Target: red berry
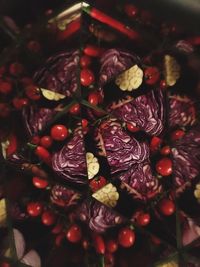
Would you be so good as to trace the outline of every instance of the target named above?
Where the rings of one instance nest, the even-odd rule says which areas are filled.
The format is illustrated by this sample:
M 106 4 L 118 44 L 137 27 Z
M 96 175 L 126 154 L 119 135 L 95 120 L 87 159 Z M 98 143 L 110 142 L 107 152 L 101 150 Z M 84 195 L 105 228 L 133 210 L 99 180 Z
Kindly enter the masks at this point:
M 114 257 L 112 253 L 106 253 L 105 256 L 105 267 L 110 267 L 114 266 Z
M 50 211 L 44 211 L 41 218 L 43 224 L 47 226 L 49 226 L 53 225 L 56 221 L 56 216 L 53 212 L 49 210 Z
M 10 114 L 10 108 L 8 104 L 6 103 L 0 103 L 0 117 L 5 118 L 9 116 Z
M 160 175 L 165 176 L 169 176 L 172 172 L 172 162 L 170 158 L 165 157 L 161 159 L 157 162 L 156 166 L 156 170 Z
M 51 137 L 52 136 L 45 136 L 41 137 L 40 141 L 40 145 L 46 148 L 52 147 L 51 146 L 53 141 Z
M 169 199 L 162 199 L 159 204 L 159 209 L 162 214 L 166 216 L 168 216 L 172 215 L 175 211 L 175 206 L 173 201 Z
M 118 248 L 118 244 L 116 240 L 112 239 L 111 239 L 107 241 L 106 244 L 106 250 L 111 253 L 112 253 L 116 252 Z
M 14 107 L 17 109 L 21 109 L 29 104 L 29 102 L 27 98 L 14 98 L 12 102 L 13 102 Z
M 156 136 L 152 137 L 152 138 L 150 142 L 150 150 L 153 152 L 157 151 L 159 148 L 162 142 L 162 139 Z
M 48 164 L 50 162 L 51 156 L 48 150 L 41 146 L 37 146 L 37 148 L 35 150 L 35 154 L 42 160 Z
M 147 67 L 145 70 L 144 74 L 145 78 L 145 80 L 146 84 L 151 85 L 153 85 L 157 83 L 160 77 L 160 73 L 158 69 L 159 68 L 153 67 Z
M 149 213 L 145 213 L 141 212 L 141 214 L 140 212 L 137 218 L 137 221 L 138 225 L 143 226 L 145 226 L 149 224 L 150 222 L 150 217 Z
M 64 239 L 65 235 L 65 233 L 63 232 L 59 234 L 58 234 L 55 239 L 55 243 L 57 247 L 59 247 Z
M 32 202 L 28 203 L 27 207 L 27 211 L 30 216 L 35 217 L 39 216 L 42 212 L 43 208 L 43 207 L 42 203 L 38 202 Z
M 167 145 L 163 147 L 162 148 L 160 151 L 161 154 L 165 156 L 169 155 L 171 153 L 171 149 L 170 146 Z
M 124 8 L 125 12 L 126 13 L 128 17 L 136 17 L 138 14 L 138 8 L 132 4 L 126 4 Z
M 130 247 L 134 244 L 135 240 L 135 235 L 134 231 L 133 231 L 129 228 L 127 227 L 122 228 L 119 232 L 118 237 L 118 242 L 122 247 L 126 247 L 126 248 Z
M 94 234 L 93 237 L 93 242 L 95 249 L 98 254 L 103 254 L 101 255 L 105 254 L 105 243 L 102 236 L 98 234 Z
M 35 100 L 39 100 L 41 97 L 40 91 L 38 87 L 33 85 L 28 85 L 25 89 L 26 96 L 30 99 Z
M 175 141 L 182 138 L 185 134 L 186 133 L 182 130 L 181 129 L 177 130 L 174 130 L 176 131 L 172 132 L 171 136 L 171 140 L 174 141 Z
M 19 63 L 15 62 L 13 63 L 9 66 L 9 70 L 10 74 L 17 76 L 23 73 L 24 69 L 23 65 Z
M 32 40 L 28 42 L 27 47 L 31 52 L 36 53 L 40 52 L 41 48 L 41 46 L 39 42 L 34 40 Z
M 82 128 L 85 129 L 88 125 L 88 120 L 86 119 L 82 119 L 81 124 L 82 122 Z
M 139 131 L 140 129 L 132 124 L 133 123 L 126 123 L 126 126 L 129 131 L 134 133 Z
M 71 107 L 69 110 L 70 113 L 74 115 L 78 115 L 80 112 L 80 104 L 77 103 L 72 106 Z
M 38 188 L 41 189 L 43 189 L 47 187 L 48 185 L 48 181 L 35 176 L 35 177 L 32 178 L 33 185 Z
M 33 136 L 31 140 L 31 143 L 37 145 L 40 143 L 40 137 L 38 136 Z
M 82 69 L 80 75 L 80 79 L 81 83 L 83 86 L 87 86 L 91 85 L 94 81 L 94 76 L 93 72 L 89 69 L 85 68 L 86 69 Z
M 68 230 L 66 234 L 66 236 L 67 240 L 73 243 L 77 243 L 81 240 L 82 236 L 82 232 L 80 226 L 79 226 L 76 224 L 75 224 L 71 226 Z
M 0 83 L 0 93 L 7 95 L 8 94 L 12 91 L 12 84 L 10 82 L 2 81 Z
M 63 125 L 54 125 L 51 129 L 51 136 L 54 140 L 58 141 L 62 141 L 66 139 L 68 136 L 68 129 Z
M 63 224 L 61 223 L 57 223 L 51 231 L 53 234 L 58 234 L 62 232 L 63 228 Z
M 80 60 L 80 64 L 82 68 L 86 68 L 91 65 L 91 57 L 87 56 L 88 55 L 83 55 Z
M 96 106 L 99 102 L 99 94 L 95 92 L 91 92 L 93 93 L 90 93 L 88 97 L 88 101 L 91 105 L 95 105 Z
M 91 190 L 92 188 L 93 193 L 94 192 L 98 190 L 104 186 L 104 184 L 105 186 L 107 182 L 106 179 L 102 176 L 98 176 L 100 177 L 94 178 L 91 180 L 90 181 L 90 185 L 89 183 Z

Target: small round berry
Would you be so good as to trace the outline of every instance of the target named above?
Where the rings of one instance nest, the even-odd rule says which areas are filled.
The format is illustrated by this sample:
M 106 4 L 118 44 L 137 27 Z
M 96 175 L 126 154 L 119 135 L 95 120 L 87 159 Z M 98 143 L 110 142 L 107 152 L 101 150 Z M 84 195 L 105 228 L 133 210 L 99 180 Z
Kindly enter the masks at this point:
M 13 88 L 12 89 L 12 84 L 10 82 L 2 81 L 0 83 L 0 93 L 7 95 L 7 94 L 11 93 Z
M 128 17 L 133 18 L 134 18 L 138 15 L 138 11 L 139 11 L 137 7 L 135 5 L 131 4 L 127 4 L 124 6 L 124 10 Z
M 53 141 L 51 137 L 52 136 L 45 136 L 41 137 L 40 141 L 40 145 L 46 148 L 52 147 L 51 146 Z
M 185 132 L 183 130 L 179 129 L 177 130 L 176 130 L 173 132 L 172 132 L 171 136 L 171 140 L 174 141 L 181 139 L 185 134 Z
M 140 128 L 135 126 L 131 123 L 127 123 L 126 126 L 129 131 L 134 133 L 140 131 Z
M 48 185 L 48 181 L 40 178 L 36 176 L 32 178 L 33 185 L 37 188 L 42 189 L 46 188 Z
M 109 239 L 106 243 L 106 250 L 111 253 L 112 253 L 116 252 L 118 248 L 118 244 L 116 240 L 112 239 Z
M 13 62 L 15 63 L 10 64 L 9 69 L 10 74 L 15 75 L 13 76 L 17 76 L 23 73 L 24 69 L 23 65 L 17 62 Z
M 30 99 L 33 100 L 39 100 L 41 97 L 40 91 L 38 87 L 34 85 L 28 85 L 25 89 L 26 96 Z
M 93 92 L 91 93 L 90 93 L 88 97 L 88 101 L 90 104 L 95 106 L 98 105 L 99 101 L 99 97 L 98 93 L 94 92 Z
M 66 139 L 67 138 L 69 133 L 67 128 L 63 125 L 54 125 L 51 129 L 51 136 L 54 140 L 58 141 L 62 141 Z
M 94 81 L 94 75 L 92 71 L 89 69 L 85 68 L 81 70 L 80 77 L 81 84 L 86 87 L 91 85 Z
M 159 174 L 163 176 L 167 176 L 171 175 L 172 171 L 172 162 L 170 158 L 165 157 L 161 159 L 157 162 L 156 166 L 156 170 Z
M 76 115 L 80 114 L 80 104 L 77 103 L 72 106 L 71 107 L 69 110 L 70 113 L 74 115 Z
M 83 55 L 80 60 L 80 64 L 82 68 L 86 68 L 90 66 L 91 64 L 91 57 L 87 55 Z
M 160 77 L 160 73 L 158 69 L 159 68 L 153 67 L 147 67 L 145 70 L 144 74 L 145 78 L 145 80 L 146 84 L 150 85 L 154 85 L 155 84 L 159 81 Z
M 162 214 L 166 216 L 168 216 L 172 215 L 175 211 L 175 206 L 173 201 L 169 199 L 162 199 L 159 204 L 159 209 Z
M 43 207 L 42 203 L 38 202 L 32 202 L 28 203 L 27 207 L 27 211 L 30 216 L 35 217 L 39 216 L 42 212 L 43 208 Z
M 126 248 L 130 247 L 134 244 L 135 240 L 135 235 L 134 231 L 127 227 L 122 228 L 119 232 L 118 237 L 118 242 L 122 247 L 126 247 Z
M 161 154 L 165 156 L 169 155 L 171 153 L 171 149 L 170 146 L 166 145 L 167 146 L 162 147 L 160 151 Z
M 145 226 L 149 224 L 150 222 L 150 214 L 148 213 L 141 212 L 137 217 L 137 221 L 138 225 L 143 226 Z
M 44 211 L 42 214 L 42 215 L 41 219 L 43 224 L 47 226 L 51 226 L 51 225 L 55 224 L 56 220 L 56 216 L 53 212 L 49 210 L 50 211 Z
M 66 234 L 66 236 L 67 240 L 73 243 L 77 243 L 81 240 L 82 236 L 82 232 L 80 226 L 76 224 L 75 224 L 71 226 L 68 230 Z

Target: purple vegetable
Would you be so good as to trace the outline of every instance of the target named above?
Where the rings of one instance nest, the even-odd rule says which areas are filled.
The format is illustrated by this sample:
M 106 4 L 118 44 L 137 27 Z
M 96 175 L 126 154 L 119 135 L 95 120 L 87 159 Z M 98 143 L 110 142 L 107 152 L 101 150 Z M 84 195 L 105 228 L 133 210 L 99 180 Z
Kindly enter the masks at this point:
M 78 218 L 82 221 L 88 224 L 90 229 L 98 233 L 102 233 L 106 231 L 106 230 L 119 224 L 123 223 L 124 219 L 121 215 L 118 214 L 110 208 L 102 204 L 95 200 L 91 202 L 84 202 L 78 210 L 77 213 Z
M 169 102 L 169 119 L 168 117 L 170 127 L 181 126 L 191 126 L 195 123 L 196 119 L 196 109 L 194 103 L 194 101 L 186 96 L 172 95 L 174 96 L 169 96 L 170 101 Z
M 54 154 L 52 158 L 52 167 L 56 174 L 65 179 L 66 181 L 78 184 L 83 184 L 87 183 L 87 177 L 86 158 L 86 154 L 84 144 L 83 134 L 81 128 L 77 128 L 74 132 L 74 134 L 70 141 L 68 141 L 66 145 L 59 151 Z
M 57 55 L 50 57 L 47 61 L 44 67 L 42 68 L 35 74 L 34 79 L 36 83 L 37 84 L 43 88 L 66 95 L 67 96 L 72 96 L 75 91 L 77 90 L 79 82 L 78 68 L 79 64 L 79 50 L 69 52 L 61 53 Z
M 164 119 L 165 115 L 164 108 L 164 99 L 163 95 L 162 90 L 152 90 L 145 95 L 142 95 L 133 100 L 127 101 L 122 102 L 121 105 L 113 103 L 110 108 L 112 112 L 118 119 L 127 123 L 131 123 L 135 126 L 140 128 L 142 130 L 151 135 L 159 135 L 163 131 L 164 125 Z

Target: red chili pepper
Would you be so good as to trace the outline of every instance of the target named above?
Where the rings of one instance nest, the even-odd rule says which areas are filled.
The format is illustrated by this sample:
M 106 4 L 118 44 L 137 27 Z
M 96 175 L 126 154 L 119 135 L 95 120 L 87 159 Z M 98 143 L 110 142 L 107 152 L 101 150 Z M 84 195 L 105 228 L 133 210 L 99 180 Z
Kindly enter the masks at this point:
M 88 44 L 88 46 L 87 44 L 83 51 L 84 53 L 85 54 L 92 57 L 97 57 L 101 56 L 104 51 L 104 49 L 102 48 L 96 47 L 98 46 Z
M 134 40 L 138 40 L 139 34 L 135 31 L 125 25 L 119 21 L 109 16 L 95 8 L 89 7 L 84 8 L 82 9 L 92 17 L 98 20 L 103 23 L 108 25 L 124 34 L 129 37 L 129 38 Z
M 58 34 L 58 41 L 60 41 L 64 40 L 79 30 L 81 26 L 81 21 L 82 20 L 78 19 L 71 22 L 71 23 L 67 25 L 65 30 L 63 31 L 59 31 Z
M 102 237 L 103 236 L 97 235 L 99 234 L 94 234 L 93 236 L 93 240 L 95 249 L 98 254 L 103 254 L 101 255 L 105 254 L 105 243 Z

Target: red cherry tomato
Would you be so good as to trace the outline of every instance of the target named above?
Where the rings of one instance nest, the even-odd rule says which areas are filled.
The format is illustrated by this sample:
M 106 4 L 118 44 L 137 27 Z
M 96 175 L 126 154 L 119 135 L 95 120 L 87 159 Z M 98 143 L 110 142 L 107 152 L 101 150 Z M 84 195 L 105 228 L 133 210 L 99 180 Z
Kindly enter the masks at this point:
M 78 115 L 80 112 L 80 104 L 77 103 L 72 106 L 71 107 L 69 110 L 70 113 L 74 115 Z
M 0 117 L 5 118 L 9 116 L 10 114 L 10 110 L 11 112 L 9 105 L 6 103 L 0 103 Z
M 160 78 L 160 73 L 158 69 L 159 68 L 153 67 L 147 67 L 145 70 L 144 74 L 145 78 L 145 80 L 146 84 L 151 85 L 153 85 L 157 83 Z
M 82 119 L 81 124 L 82 122 L 82 128 L 85 129 L 88 125 L 88 120 L 86 119 Z
M 35 217 L 39 216 L 42 212 L 43 208 L 43 207 L 42 203 L 38 202 L 32 202 L 28 203 L 27 207 L 27 211 L 30 216 Z
M 98 234 L 94 234 L 93 237 L 93 242 L 95 249 L 98 254 L 103 254 L 101 255 L 105 254 L 105 243 L 102 236 Z
M 56 216 L 53 212 L 49 210 L 50 211 L 44 211 L 42 214 L 42 215 L 41 219 L 43 224 L 47 226 L 51 226 L 51 225 L 55 224 L 56 220 Z
M 52 147 L 51 146 L 53 141 L 51 137 L 52 136 L 45 136 L 41 137 L 40 141 L 40 145 L 46 148 Z
M 24 69 L 23 65 L 17 62 L 13 62 L 15 63 L 10 64 L 9 69 L 10 74 L 15 75 L 13 76 L 17 76 L 23 73 Z
M 161 159 L 157 162 L 156 166 L 156 170 L 160 175 L 165 176 L 169 176 L 172 172 L 172 162 L 170 158 L 165 157 Z
M 107 241 L 106 244 L 106 250 L 111 253 L 112 253 L 116 252 L 118 248 L 118 244 L 116 240 L 112 239 L 111 239 Z
M 149 224 L 150 222 L 150 217 L 149 213 L 147 213 L 141 212 L 137 217 L 137 221 L 138 225 L 143 226 L 145 226 Z
M 86 68 L 90 66 L 91 65 L 91 61 L 92 61 L 90 56 L 86 55 L 83 55 L 82 57 L 81 55 L 80 64 L 82 68 Z
M 31 143 L 37 145 L 40 143 L 40 137 L 38 136 L 33 136 L 31 140 Z
M 100 177 L 94 178 L 91 180 L 90 181 L 90 185 L 89 183 L 91 190 L 92 188 L 93 193 L 94 192 L 98 190 L 104 186 L 104 184 L 105 186 L 107 182 L 106 179 L 102 176 L 98 176 Z
M 0 83 L 0 93 L 7 95 L 7 94 L 11 93 L 13 88 L 12 89 L 12 84 L 10 82 L 2 81 Z
M 68 230 L 66 234 L 66 236 L 67 240 L 73 243 L 77 243 L 81 240 L 82 236 L 82 231 L 79 225 L 75 224 L 71 226 Z
M 13 102 L 12 100 L 13 106 L 17 109 L 21 109 L 29 104 L 29 102 L 27 98 L 13 98 Z
M 127 4 L 124 6 L 124 10 L 128 17 L 132 17 L 133 18 L 137 16 L 138 14 L 138 8 L 132 4 Z
M 174 130 L 176 131 L 172 132 L 171 136 L 171 140 L 174 141 L 181 139 L 185 134 L 186 133 L 182 130 L 180 129 L 178 130 Z
M 49 164 L 51 159 L 51 156 L 48 150 L 45 148 L 41 146 L 37 146 L 37 148 L 35 150 L 35 154 L 42 160 L 46 163 Z
M 118 242 L 122 247 L 126 247 L 126 248 L 130 247 L 134 244 L 135 240 L 135 235 L 134 231 L 127 227 L 122 228 L 119 232 L 118 237 Z
M 129 131 L 134 133 L 139 131 L 140 129 L 132 124 L 133 123 L 126 123 L 126 126 Z
M 89 94 L 88 97 L 88 102 L 92 105 L 96 105 L 94 106 L 98 105 L 99 101 L 99 94 L 95 92 L 93 92 Z
M 51 129 L 51 136 L 54 140 L 58 141 L 62 141 L 66 139 L 68 136 L 68 129 L 63 125 L 54 125 Z
M 62 232 L 63 228 L 63 224 L 61 223 L 57 223 L 51 231 L 53 234 L 58 234 Z
M 39 42 L 34 40 L 32 40 L 28 42 L 27 47 L 31 52 L 36 53 L 40 52 L 41 48 L 41 46 Z
M 80 80 L 82 85 L 86 87 L 86 86 L 90 86 L 94 81 L 94 75 L 92 71 L 89 69 L 85 68 L 81 70 L 80 75 Z
M 162 139 L 156 136 L 153 136 L 150 142 L 150 150 L 153 152 L 157 151 L 159 148 L 162 142 Z
M 167 145 L 163 147 L 162 148 L 160 151 L 161 154 L 165 156 L 169 155 L 171 153 L 171 149 L 170 146 Z
M 41 189 L 43 189 L 47 187 L 48 185 L 48 181 L 40 178 L 36 176 L 32 178 L 33 185 L 38 188 Z
M 159 209 L 162 214 L 166 216 L 168 216 L 172 215 L 175 211 L 175 206 L 173 201 L 169 199 L 162 199 L 159 204 Z
M 28 85 L 25 89 L 26 96 L 30 99 L 35 100 L 39 100 L 41 97 L 40 91 L 38 87 L 34 85 Z

